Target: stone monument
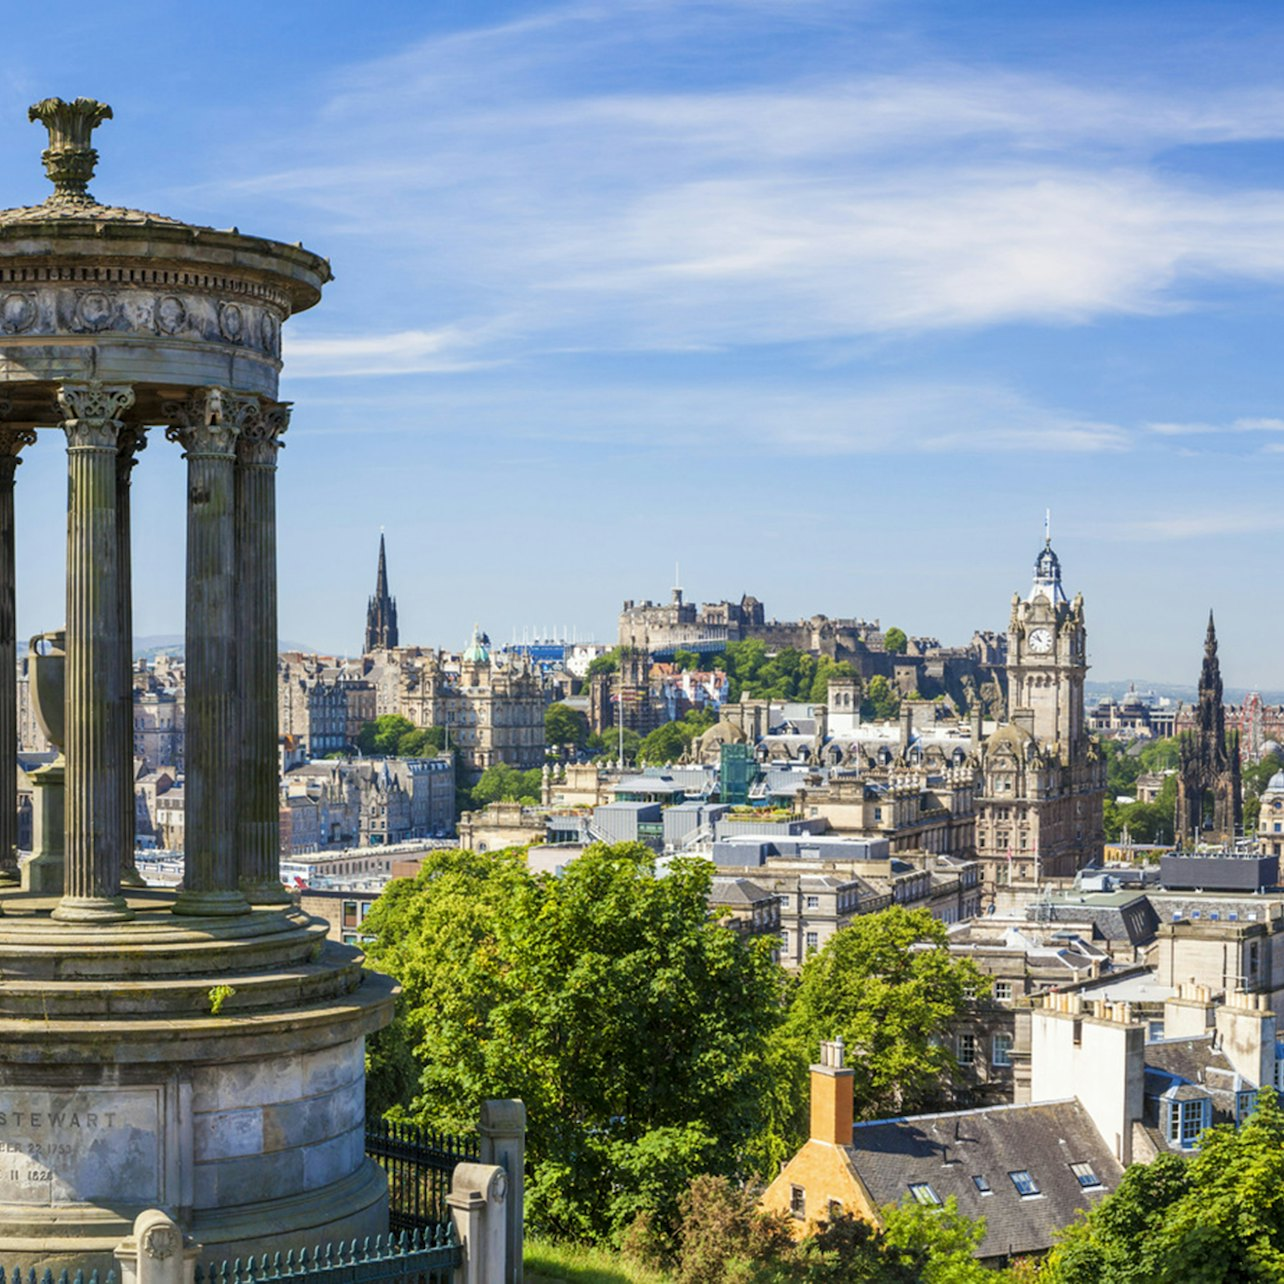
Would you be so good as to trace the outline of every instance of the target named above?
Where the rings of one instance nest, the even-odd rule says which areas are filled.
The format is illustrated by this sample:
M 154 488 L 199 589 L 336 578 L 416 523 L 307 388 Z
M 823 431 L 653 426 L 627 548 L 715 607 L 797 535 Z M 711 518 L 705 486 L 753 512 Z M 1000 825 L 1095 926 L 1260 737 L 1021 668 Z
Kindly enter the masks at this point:
M 111 108 L 85 98 L 37 102 L 29 116 L 49 129 L 43 162 L 55 190 L 42 204 L 0 212 L 0 674 L 15 672 L 13 486 L 21 450 L 65 444 L 68 464 L 65 638 L 48 633 L 40 698 L 54 701 L 62 677 L 62 779 L 46 785 L 45 830 L 57 824 L 54 793 L 65 796 L 62 842 L 45 831 L 34 876 L 20 884 L 16 858 L 14 681 L 0 688 L 0 979 L 0 1264 L 106 1264 L 145 1209 L 163 1209 L 215 1259 L 386 1232 L 386 1180 L 364 1151 L 364 1036 L 391 1019 L 392 982 L 363 970 L 358 951 L 327 942 L 325 925 L 294 908 L 278 877 L 275 467 L 290 408 L 277 400 L 282 323 L 318 302 L 330 265 L 305 249 L 95 202 L 88 190 L 97 157 L 90 138 Z M 145 889 L 133 871 L 129 476 L 153 427 L 183 452 L 187 468 L 186 613 L 187 696 L 186 863 L 181 892 Z

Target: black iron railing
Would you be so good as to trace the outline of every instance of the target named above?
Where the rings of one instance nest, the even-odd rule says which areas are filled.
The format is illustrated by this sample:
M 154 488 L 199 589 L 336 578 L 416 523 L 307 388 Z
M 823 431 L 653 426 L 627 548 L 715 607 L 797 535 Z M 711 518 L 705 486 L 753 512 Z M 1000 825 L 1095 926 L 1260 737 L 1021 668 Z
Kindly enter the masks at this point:
M 308 1251 L 198 1265 L 195 1272 L 196 1284 L 266 1284 L 273 1281 L 304 1281 L 308 1284 L 370 1284 L 412 1281 L 416 1284 L 449 1284 L 455 1268 L 462 1263 L 462 1250 L 454 1237 L 453 1226 L 448 1221 L 424 1230 L 410 1231 L 384 1238 L 327 1245 Z
M 479 1161 L 478 1138 L 451 1135 L 405 1123 L 390 1123 L 381 1119 L 368 1121 L 366 1132 L 366 1152 L 386 1170 L 389 1187 L 389 1224 L 392 1231 L 397 1232 L 429 1227 L 449 1220 L 446 1197 L 449 1192 L 453 1170 L 458 1163 Z

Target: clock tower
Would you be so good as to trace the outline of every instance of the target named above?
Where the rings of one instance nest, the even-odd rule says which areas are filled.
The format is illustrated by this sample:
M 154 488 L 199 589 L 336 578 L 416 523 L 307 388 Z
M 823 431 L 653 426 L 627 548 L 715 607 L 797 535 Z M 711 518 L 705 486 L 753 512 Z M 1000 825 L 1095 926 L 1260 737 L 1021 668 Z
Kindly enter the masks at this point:
M 1081 757 L 1086 745 L 1084 709 L 1084 682 L 1087 670 L 1083 602 L 1081 593 L 1069 602 L 1062 586 L 1060 564 L 1048 537 L 1036 560 L 1032 589 L 1024 599 L 1014 594 L 1008 634 L 1008 721 L 1026 721 L 1037 741 L 1054 749 L 1065 763 Z
M 1066 885 L 1080 869 L 1102 859 L 1105 768 L 1099 749 L 1086 730 L 1084 688 L 1087 666 L 1083 598 L 1068 599 L 1062 586 L 1060 565 L 1047 534 L 1036 560 L 1033 584 L 1027 596 L 1013 595 L 1008 635 L 1008 708 L 1006 721 L 976 746 L 980 790 L 976 798 L 976 845 L 985 892 L 997 902 L 1001 895 L 1027 899 L 1049 883 Z

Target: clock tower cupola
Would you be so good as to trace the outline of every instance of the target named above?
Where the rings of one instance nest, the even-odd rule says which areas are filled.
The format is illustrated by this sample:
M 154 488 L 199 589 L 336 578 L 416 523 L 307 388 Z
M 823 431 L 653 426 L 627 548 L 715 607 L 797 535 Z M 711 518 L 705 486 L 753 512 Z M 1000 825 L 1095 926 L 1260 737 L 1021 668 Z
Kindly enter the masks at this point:
M 1069 601 L 1062 585 L 1060 561 L 1051 545 L 1050 533 L 1045 530 L 1045 541 L 1036 558 L 1032 585 L 1027 597 L 1014 594 L 1008 636 L 1008 710 L 1010 722 L 1027 724 L 1038 742 L 1057 749 L 1064 762 L 1080 757 L 1086 746 L 1084 711 L 1084 680 L 1087 672 L 1083 601 L 1081 593 Z

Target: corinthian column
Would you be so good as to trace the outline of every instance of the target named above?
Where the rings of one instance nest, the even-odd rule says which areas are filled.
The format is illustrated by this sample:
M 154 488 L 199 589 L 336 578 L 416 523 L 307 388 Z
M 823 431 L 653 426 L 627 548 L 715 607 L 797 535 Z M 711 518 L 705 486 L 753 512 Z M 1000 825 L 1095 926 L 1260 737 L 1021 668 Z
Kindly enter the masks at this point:
M 118 751 L 125 770 L 121 774 L 122 797 L 121 802 L 122 886 L 140 887 L 145 885 L 135 867 L 136 817 L 134 765 L 132 630 L 131 474 L 138 454 L 146 445 L 145 428 L 127 425 L 119 435 L 116 478 L 119 603 L 120 674 L 123 696 L 117 721 Z
M 16 648 L 14 513 L 14 479 L 21 448 L 36 441 L 34 429 L 0 423 L 0 884 L 17 882 L 18 878 L 17 847 L 17 769 Z M 8 400 L 0 397 L 0 419 L 6 419 L 13 408 Z
M 237 629 L 240 663 L 240 757 L 237 786 L 239 884 L 245 896 L 254 904 L 289 904 L 290 897 L 280 881 L 279 766 L 277 682 L 277 602 L 275 485 L 276 457 L 289 420 L 289 404 L 265 404 L 246 416 L 237 446 L 236 525 L 237 575 Z
M 256 404 L 212 387 L 195 392 L 187 402 L 166 404 L 165 410 L 172 423 L 165 435 L 183 446 L 188 465 L 186 643 L 185 879 L 173 912 L 191 915 L 234 915 L 249 911 L 248 902 L 239 890 L 235 847 L 236 829 L 235 780 L 238 729 L 236 711 L 234 475 L 239 422 Z
M 118 533 L 116 515 L 116 455 L 123 424 L 118 416 L 134 403 L 131 387 L 94 382 L 62 385 L 58 392 L 68 445 L 68 506 L 66 668 L 66 866 L 64 895 L 52 916 L 71 922 L 116 922 L 133 916 L 119 892 L 122 856 L 119 812 L 122 793 L 119 777 L 126 765 L 120 761 L 117 727 L 120 706 Z

